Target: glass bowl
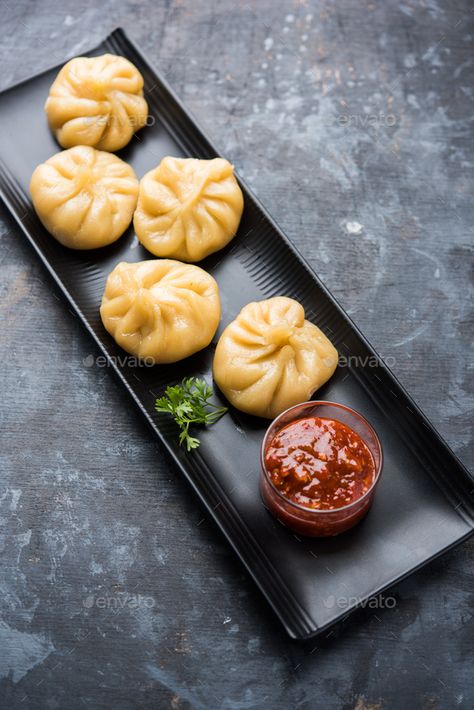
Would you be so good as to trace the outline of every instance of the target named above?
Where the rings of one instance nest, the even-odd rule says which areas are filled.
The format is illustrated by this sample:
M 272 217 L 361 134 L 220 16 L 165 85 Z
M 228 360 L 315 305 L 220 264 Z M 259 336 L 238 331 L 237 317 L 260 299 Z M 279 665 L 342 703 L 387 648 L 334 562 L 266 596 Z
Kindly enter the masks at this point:
M 289 408 L 272 421 L 264 437 L 261 448 L 260 492 L 265 506 L 280 522 L 293 531 L 302 535 L 312 537 L 321 537 L 338 535 L 352 527 L 363 518 L 371 506 L 382 470 L 383 458 L 381 443 L 373 428 L 362 415 L 348 407 L 334 402 L 318 401 L 309 401 Z M 369 449 L 374 459 L 375 471 L 373 483 L 363 496 L 342 507 L 329 510 L 316 509 L 303 506 L 288 499 L 276 488 L 270 477 L 265 464 L 266 452 L 274 436 L 284 427 L 294 421 L 308 417 L 321 417 L 335 420 L 348 426 L 361 437 Z

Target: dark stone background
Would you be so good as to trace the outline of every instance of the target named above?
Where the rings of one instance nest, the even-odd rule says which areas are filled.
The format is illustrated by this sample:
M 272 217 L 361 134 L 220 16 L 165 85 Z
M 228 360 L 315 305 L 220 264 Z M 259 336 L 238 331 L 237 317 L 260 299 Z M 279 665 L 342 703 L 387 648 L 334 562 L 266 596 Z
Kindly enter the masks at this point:
M 0 485 L 0 708 L 5 709 L 148 708 L 309 709 L 472 708 L 474 704 L 472 599 L 472 540 L 395 587 L 396 608 L 358 610 L 332 637 L 305 646 L 288 640 L 257 590 L 213 526 L 203 518 L 202 510 L 174 471 L 106 368 L 87 367 L 96 349 L 60 297 L 3 206 L 1 212 L 2 467 Z M 395 358 L 394 371 L 465 464 L 472 464 L 472 331 L 473 163 L 473 8 L 470 2 L 335 0 L 331 2 L 264 0 L 251 2 L 138 0 L 129 2 L 1 0 L 1 89 L 94 45 L 118 24 L 126 28 L 252 187 L 382 356 Z M 110 606 L 120 598 L 128 603 L 116 613 Z M 141 595 L 137 609 L 128 604 L 133 594 Z

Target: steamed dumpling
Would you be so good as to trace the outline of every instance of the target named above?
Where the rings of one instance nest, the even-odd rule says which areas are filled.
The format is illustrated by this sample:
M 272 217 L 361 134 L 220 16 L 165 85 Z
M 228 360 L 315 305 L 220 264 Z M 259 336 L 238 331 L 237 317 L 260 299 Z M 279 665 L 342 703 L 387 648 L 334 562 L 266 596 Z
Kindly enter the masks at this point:
M 224 247 L 236 233 L 243 210 L 243 199 L 242 192 L 233 173 L 233 167 L 228 161 L 221 158 L 206 160 L 165 157 L 157 167 L 146 174 L 141 181 L 137 208 L 134 218 L 134 225 L 138 240 L 155 256 L 176 258 L 188 262 L 200 261 L 208 255 Z
M 108 276 L 100 310 L 102 321 L 106 329 L 123 349 L 148 363 L 172 363 L 187 357 L 210 344 L 220 321 L 220 302 L 217 283 L 210 274 L 198 267 L 172 260 L 149 260 L 136 263 L 119 263 Z
M 65 246 L 76 249 L 92 249 L 107 245 L 117 240 L 130 224 L 137 201 L 138 183 L 133 169 L 115 155 L 86 146 L 77 146 L 68 150 L 57 153 L 35 169 L 30 182 L 30 190 L 34 207 L 42 223 L 51 234 Z
M 306 320 L 303 307 L 295 300 L 285 297 L 276 297 L 246 305 L 235 319 L 224 331 L 218 342 L 213 365 L 213 371 L 215 382 L 233 406 L 247 413 L 272 419 L 291 406 L 310 399 L 313 393 L 331 377 L 337 365 L 338 352 L 318 327 Z
M 147 103 L 143 96 L 143 79 L 140 73 L 132 63 L 123 57 L 110 54 L 95 57 L 76 57 L 63 66 L 52 85 L 45 106 L 48 122 L 58 141 L 64 149 L 77 145 L 89 145 L 102 150 L 116 151 L 128 144 L 133 134 L 146 124 L 148 113 Z

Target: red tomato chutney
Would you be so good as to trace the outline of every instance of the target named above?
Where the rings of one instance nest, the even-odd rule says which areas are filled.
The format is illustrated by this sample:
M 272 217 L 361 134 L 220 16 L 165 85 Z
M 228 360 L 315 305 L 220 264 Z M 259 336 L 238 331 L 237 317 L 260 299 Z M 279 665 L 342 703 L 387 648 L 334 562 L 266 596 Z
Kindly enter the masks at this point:
M 349 504 L 362 497 L 372 485 L 375 475 L 375 464 L 372 454 L 363 440 L 358 434 L 346 425 L 335 420 L 316 417 L 310 417 L 292 422 L 279 431 L 271 441 L 266 453 L 265 462 L 271 480 L 277 489 L 289 500 L 299 505 L 324 510 L 333 510 Z
M 263 461 L 266 472 L 261 484 L 261 490 L 264 502 L 271 512 L 283 523 L 295 531 L 308 536 L 325 536 L 338 534 L 351 527 L 364 516 L 371 504 L 374 495 L 377 466 L 370 448 L 359 434 L 347 425 L 334 419 L 313 416 L 293 420 L 281 429 L 269 440 L 265 449 Z

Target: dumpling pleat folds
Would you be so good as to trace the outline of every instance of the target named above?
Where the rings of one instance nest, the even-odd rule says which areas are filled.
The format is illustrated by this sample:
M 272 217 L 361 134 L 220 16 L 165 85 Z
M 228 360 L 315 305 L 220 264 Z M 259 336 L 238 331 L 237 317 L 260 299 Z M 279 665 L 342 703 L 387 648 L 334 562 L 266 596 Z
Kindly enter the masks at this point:
M 333 374 L 338 362 L 338 352 L 318 327 L 306 320 L 303 307 L 292 298 L 276 297 L 267 300 L 251 303 L 244 307 L 235 320 L 227 326 L 220 338 L 217 346 L 213 364 L 213 372 L 216 383 L 232 405 L 244 412 L 262 417 L 273 418 L 289 407 L 309 399 Z
M 106 329 L 123 349 L 149 364 L 172 363 L 187 357 L 209 345 L 218 327 L 221 312 L 218 286 L 212 276 L 199 267 L 172 260 L 161 259 L 145 261 L 131 264 L 123 262 L 117 265 L 108 277 L 100 310 L 101 318 Z

